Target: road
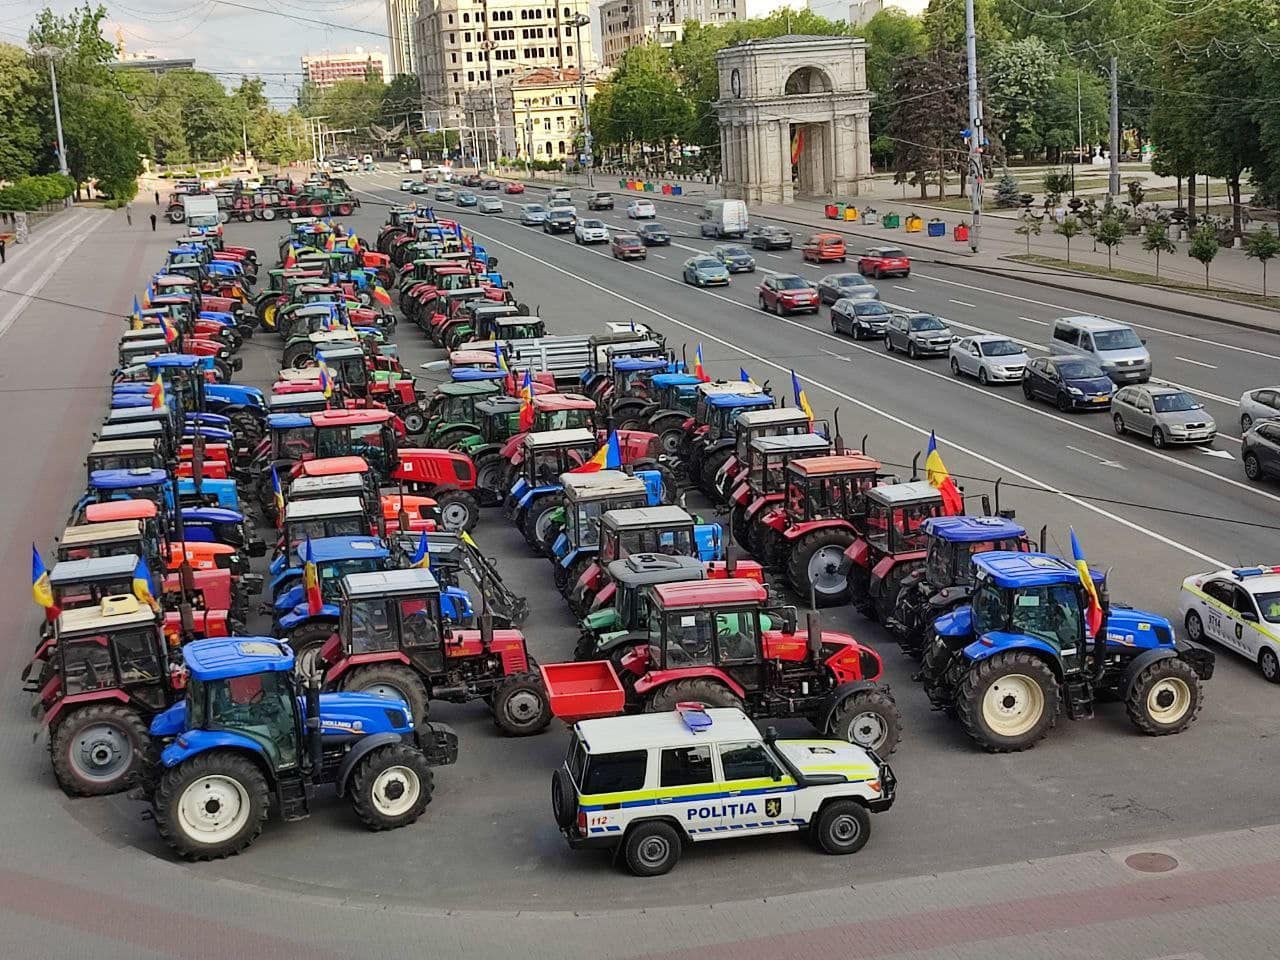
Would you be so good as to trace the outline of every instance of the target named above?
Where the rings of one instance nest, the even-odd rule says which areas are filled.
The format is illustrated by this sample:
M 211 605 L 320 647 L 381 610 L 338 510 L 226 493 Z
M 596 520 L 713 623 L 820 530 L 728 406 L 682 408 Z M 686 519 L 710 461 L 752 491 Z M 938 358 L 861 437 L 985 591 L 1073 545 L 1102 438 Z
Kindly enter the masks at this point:
M 1200 721 L 1182 737 L 1155 740 L 1137 736 L 1114 704 L 1089 723 L 1062 723 L 1036 751 L 1000 758 L 973 752 L 954 723 L 930 711 L 903 658 L 878 628 L 844 608 L 825 612 L 825 621 L 879 647 L 905 718 L 905 738 L 893 761 L 902 783 L 899 803 L 876 821 L 871 845 L 855 858 L 821 858 L 789 838 L 695 848 L 673 876 L 638 884 L 595 855 L 568 852 L 552 825 L 546 786 L 565 745 L 560 731 L 522 742 L 500 738 L 479 706 L 437 709 L 464 737 L 460 762 L 438 773 L 436 798 L 421 825 L 381 836 L 359 831 L 342 804 L 324 804 L 310 823 L 270 824 L 259 844 L 233 860 L 193 867 L 170 861 L 133 798 L 70 802 L 56 790 L 23 697 L 13 693 L 0 708 L 0 813 L 8 873 L 0 872 L 0 909 L 20 956 L 71 956 L 96 942 L 103 956 L 201 956 L 181 931 L 248 951 L 305 949 L 313 955 L 368 956 L 429 934 L 442 955 L 492 956 L 527 943 L 532 954 L 644 956 L 656 945 L 626 938 L 639 909 L 664 919 L 664 946 L 694 948 L 704 941 L 681 914 L 693 904 L 755 903 L 751 920 L 734 929 L 716 921 L 712 942 L 728 942 L 764 925 L 798 930 L 849 915 L 838 891 L 965 870 L 1011 870 L 1010 864 L 1270 823 L 1274 789 L 1268 740 L 1280 733 L 1272 690 L 1249 665 L 1223 652 Z M 794 367 L 820 415 L 839 409 L 843 434 L 905 476 L 932 428 L 948 466 L 970 493 L 988 493 L 999 476 L 1004 500 L 1029 527 L 1048 526 L 1051 548 L 1062 551 L 1072 524 L 1095 565 L 1112 568 L 1112 596 L 1175 617 L 1177 582 L 1190 572 L 1237 561 L 1273 561 L 1279 488 L 1250 486 L 1234 461 L 1193 451 L 1160 452 L 1112 434 L 1106 419 L 1026 405 L 1018 392 L 955 380 L 938 361 L 918 363 L 830 333 L 825 315 L 780 320 L 756 310 L 752 281 L 736 277 L 729 290 L 697 291 L 678 282 L 679 261 L 712 245 L 698 238 L 688 208 L 660 203 L 663 221 L 690 233 L 644 264 L 618 264 L 606 254 L 518 226 L 512 217 L 460 213 L 556 332 L 588 332 L 629 317 L 660 328 L 674 345 L 700 343 L 711 374 L 733 377 L 740 366 L 785 392 Z M 82 480 L 82 455 L 106 398 L 106 375 L 120 323 L 93 308 L 125 313 L 135 291 L 162 260 L 166 241 L 104 216 L 74 262 L 54 268 L 40 296 L 1 334 L 0 387 L 11 395 L 2 437 L 15 455 L 2 466 L 11 494 L 0 506 L 11 557 L 23 557 L 29 539 L 48 546 Z M 1160 374 L 1204 393 L 1220 423 L 1230 424 L 1230 398 L 1273 377 L 1280 341 L 1228 328 L 1194 329 L 1192 320 L 1084 298 L 1050 296 L 1021 282 L 931 267 L 886 285 L 885 299 L 942 313 L 953 321 L 1043 342 L 1041 322 L 1063 313 L 1099 312 L 1145 326 Z M 490 512 L 477 535 L 533 609 L 525 629 L 534 653 L 545 662 L 569 656 L 575 632 L 543 561 L 530 556 L 520 537 Z M 21 575 L 6 580 L 4 684 L 13 692 L 37 622 Z M 363 237 L 374 237 L 388 204 L 401 201 L 392 173 L 359 178 L 365 205 L 352 221 Z M 260 338 L 246 345 L 242 381 L 263 384 L 273 378 L 279 344 Z M 281 228 L 262 223 L 227 227 L 230 239 L 270 251 Z M 439 356 L 407 325 L 397 338 L 410 365 Z M 591 928 L 556 919 L 574 911 L 591 913 L 614 947 L 602 952 Z M 759 259 L 769 270 L 811 273 L 794 253 Z M 86 898 L 83 911 L 53 909 L 72 895 Z M 1178 354 L 1218 367 L 1174 367 Z M 831 903 L 826 919 L 796 905 Z

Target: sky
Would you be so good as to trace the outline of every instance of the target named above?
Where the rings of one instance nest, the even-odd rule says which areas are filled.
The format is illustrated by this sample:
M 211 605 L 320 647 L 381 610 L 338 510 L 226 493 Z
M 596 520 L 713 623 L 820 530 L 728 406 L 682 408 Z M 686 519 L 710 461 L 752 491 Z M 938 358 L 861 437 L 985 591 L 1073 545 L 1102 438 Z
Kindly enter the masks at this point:
M 276 107 L 284 108 L 293 103 L 301 78 L 300 57 L 306 53 L 353 50 L 357 45 L 367 50 L 389 51 L 384 0 L 126 0 L 102 0 L 108 12 L 107 38 L 115 43 L 118 30 L 128 52 L 167 58 L 195 58 L 196 68 L 217 74 L 231 86 L 242 73 L 261 75 L 267 82 L 267 93 Z M 0 0 L 0 42 L 24 43 L 29 25 L 38 11 L 47 5 L 62 14 L 77 6 L 76 0 Z M 804 0 L 747 0 L 748 16 L 760 16 L 782 6 L 804 7 Z M 308 23 L 298 18 L 327 21 L 337 26 Z

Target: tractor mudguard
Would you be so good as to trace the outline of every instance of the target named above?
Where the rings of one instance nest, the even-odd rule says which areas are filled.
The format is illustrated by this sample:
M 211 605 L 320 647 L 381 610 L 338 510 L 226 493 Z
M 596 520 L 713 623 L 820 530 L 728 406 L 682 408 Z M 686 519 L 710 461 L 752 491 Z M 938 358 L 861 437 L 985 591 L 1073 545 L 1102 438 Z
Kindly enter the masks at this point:
M 789 527 L 781 533 L 785 541 L 792 542 L 814 530 L 821 528 L 844 529 L 856 536 L 857 532 L 853 526 L 848 520 L 836 519 L 827 519 L 803 522 Z
M 337 796 L 342 797 L 348 780 L 357 763 L 371 751 L 387 745 L 400 743 L 404 741 L 401 734 L 390 732 L 382 732 L 367 736 L 357 741 L 343 758 L 338 769 L 335 780 L 335 784 Z
M 179 701 L 157 714 L 152 720 L 149 726 L 149 734 L 154 737 L 174 737 L 181 733 L 186 727 L 187 711 L 187 703 L 185 699 Z
M 597 554 L 598 547 L 579 547 L 570 551 L 559 561 L 559 565 L 567 570 L 580 557 Z
M 336 623 L 341 614 L 338 606 L 334 604 L 324 604 L 320 612 L 313 616 L 308 611 L 306 603 L 295 606 L 289 613 L 279 617 L 278 625 L 281 631 L 289 631 L 303 623 L 324 620 L 330 620 Z
M 880 597 L 883 593 L 884 585 L 894 569 L 905 563 L 924 560 L 927 555 L 927 551 L 913 551 L 902 554 L 885 556 L 876 564 L 872 571 L 868 595 L 872 597 Z
M 544 485 L 528 488 L 517 498 L 517 507 L 522 509 L 527 508 L 530 503 L 535 497 L 553 493 L 559 493 L 563 488 L 557 484 L 555 485 Z
M 161 762 L 165 768 L 172 768 L 196 755 L 213 750 L 225 749 L 248 754 L 270 773 L 271 765 L 262 746 L 247 736 L 224 730 L 211 730 L 197 729 L 183 732 L 182 736 L 165 747 L 161 754 Z
M 825 734 L 830 732 L 832 719 L 844 701 L 854 694 L 870 689 L 880 689 L 888 693 L 889 689 L 887 685 L 878 684 L 874 681 L 868 680 L 858 680 L 843 683 L 838 686 L 830 693 L 819 714 L 821 722 L 815 725 Z
M 976 663 L 995 655 L 1015 651 L 1027 652 L 1044 660 L 1058 678 L 1062 679 L 1062 666 L 1059 652 L 1047 642 L 1025 635 L 997 632 L 991 632 L 963 648 L 962 654 L 969 663 Z
M 630 646 L 647 639 L 647 633 L 632 631 L 617 631 L 613 632 L 599 632 L 595 646 L 595 658 L 600 659 L 611 659 L 614 651 L 623 646 Z
M 129 696 L 120 689 L 106 689 L 87 693 L 64 696 L 59 698 L 42 719 L 42 724 L 52 729 L 56 724 L 57 718 L 64 709 L 89 703 L 104 701 L 116 701 L 127 705 L 131 702 Z M 60 678 L 55 676 L 55 681 L 60 682 Z
M 723 559 L 723 542 L 722 529 L 719 524 L 695 524 L 694 529 L 694 540 L 699 559 L 705 562 Z
M 416 730 L 417 745 L 423 753 L 429 765 L 436 766 L 453 764 L 457 761 L 459 738 L 453 728 L 446 724 L 434 722 L 424 724 Z
M 1126 665 L 1118 687 L 1123 691 L 1122 696 L 1127 700 L 1131 693 L 1138 676 L 1145 668 L 1156 662 L 1176 657 L 1178 653 L 1175 649 L 1168 647 L 1146 649 Z
M 611 581 L 605 585 L 598 593 L 592 602 L 591 609 L 593 611 L 601 609 L 607 604 L 611 605 L 616 592 L 617 584 Z
M 650 691 L 669 682 L 691 679 L 708 679 L 722 684 L 730 689 L 738 697 L 745 698 L 745 691 L 731 676 L 719 669 L 706 667 L 687 668 L 649 671 L 636 682 L 634 689 L 636 694 L 645 695 Z
M 569 541 L 567 536 L 564 532 L 560 532 L 557 536 L 551 546 L 551 555 L 554 561 L 559 565 L 563 565 L 564 557 L 569 551 Z

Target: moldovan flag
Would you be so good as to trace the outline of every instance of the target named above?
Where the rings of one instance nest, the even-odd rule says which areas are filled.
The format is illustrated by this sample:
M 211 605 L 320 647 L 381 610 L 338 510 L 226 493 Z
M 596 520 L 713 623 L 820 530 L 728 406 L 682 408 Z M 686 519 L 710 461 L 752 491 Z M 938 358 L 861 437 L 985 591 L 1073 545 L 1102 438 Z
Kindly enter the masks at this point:
M 529 431 L 534 424 L 534 410 L 532 402 L 532 391 L 531 378 L 529 373 L 526 369 L 520 391 L 521 406 L 519 412 L 518 424 L 521 431 Z
M 297 260 L 294 249 L 290 247 L 286 254 L 283 263 L 283 269 L 291 269 L 296 266 Z
M 707 382 L 711 379 L 704 369 L 701 343 L 699 342 L 696 348 L 695 355 L 695 366 L 694 373 L 700 381 Z
M 793 369 L 791 375 L 793 386 L 793 393 L 796 406 L 802 410 L 811 423 L 814 419 L 814 415 L 806 394 L 799 381 Z
M 509 367 L 499 344 L 495 341 L 494 346 L 495 358 L 498 369 L 504 373 L 509 373 Z
M 278 528 L 283 526 L 285 507 L 285 502 L 276 466 L 272 464 L 271 471 L 271 478 L 272 484 L 273 500 L 277 515 L 276 520 L 276 524 Z
M 161 376 L 158 372 L 155 380 L 148 386 L 147 395 L 150 398 L 152 409 L 156 410 L 164 407 L 166 400 L 164 386 Z
M 166 344 L 173 344 L 178 338 L 178 332 L 172 321 L 162 315 L 160 319 L 161 330 Z
M 330 233 L 325 240 L 324 248 L 326 252 L 332 252 L 335 248 L 336 243 L 334 234 Z
M 1088 604 L 1086 612 L 1086 625 L 1091 636 L 1096 637 L 1103 624 L 1103 613 L 1099 597 L 1081 547 L 1073 529 L 1069 527 L 1073 559 L 1079 575 L 1080 580 L 1088 599 Z
M 925 464 L 927 482 L 941 493 L 944 515 L 959 515 L 963 513 L 963 498 L 943 463 L 937 449 L 935 434 L 931 431 Z
M 45 610 L 46 618 L 51 622 L 56 620 L 60 612 L 54 601 L 49 575 L 34 543 L 32 543 L 32 591 L 35 602 Z
M 323 600 L 319 583 L 317 566 L 314 557 L 310 537 L 305 540 L 303 556 L 304 563 L 303 570 L 304 585 L 309 616 L 318 616 L 323 607 Z
M 390 306 L 392 302 L 391 296 L 380 284 L 375 283 L 373 289 L 373 295 L 374 299 L 384 306 Z
M 750 376 L 745 369 L 740 367 L 740 381 L 746 383 L 752 383 Z
M 159 612 L 160 606 L 154 595 L 150 574 L 145 559 L 139 558 L 132 575 L 132 588 L 134 595 L 140 602 L 145 603 L 154 611 Z
M 804 132 L 803 128 L 798 128 L 792 138 L 791 143 L 791 164 L 795 166 L 798 162 L 804 147 Z
M 142 307 L 147 308 L 151 307 L 150 292 L 150 288 L 149 286 L 144 289 L 142 297 Z
M 334 386 L 334 379 L 331 372 L 322 358 L 318 364 L 319 380 L 321 391 L 326 399 L 331 398 Z
M 606 469 L 615 470 L 620 468 L 622 464 L 620 446 L 616 431 L 611 431 L 606 442 L 594 456 L 581 466 L 567 472 L 572 473 L 591 473 Z
M 410 568 L 414 568 L 429 569 L 429 546 L 426 531 L 422 531 L 420 535 L 420 539 L 414 554 L 410 559 Z
M 133 299 L 133 307 L 129 318 L 131 330 L 137 330 L 142 328 L 141 308 L 136 294 Z

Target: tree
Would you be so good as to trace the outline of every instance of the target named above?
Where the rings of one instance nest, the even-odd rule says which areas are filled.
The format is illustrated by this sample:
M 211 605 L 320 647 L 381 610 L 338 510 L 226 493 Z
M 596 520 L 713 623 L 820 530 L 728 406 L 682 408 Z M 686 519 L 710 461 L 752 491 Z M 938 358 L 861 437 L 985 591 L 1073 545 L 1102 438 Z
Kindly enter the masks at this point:
M 1188 250 L 1190 256 L 1202 263 L 1205 270 L 1205 287 L 1209 289 L 1209 271 L 1211 262 L 1217 255 L 1219 248 L 1219 244 L 1216 231 L 1211 225 L 1206 223 L 1197 228 L 1193 234 Z
M 889 121 L 889 134 L 896 142 L 895 175 L 897 182 L 908 181 L 919 186 L 921 199 L 927 199 L 928 180 L 936 174 L 940 198 L 945 196 L 945 172 L 963 165 L 967 170 L 968 152 L 959 134 L 968 126 L 967 92 L 954 79 L 963 75 L 963 63 L 958 53 L 939 47 L 925 55 L 904 59 L 896 65 L 891 95 L 892 103 Z
M 985 73 L 996 79 L 987 102 L 987 116 L 999 119 L 1006 147 L 1025 156 L 1038 153 L 1044 142 L 1040 119 L 1045 98 L 1056 71 L 1056 59 L 1042 40 L 1033 35 L 1014 40 L 995 42 L 983 68 Z
M 1071 188 L 1071 179 L 1070 174 L 1056 170 L 1049 170 L 1043 176 L 1042 183 L 1046 196 L 1046 202 L 1052 205 L 1056 205 L 1063 194 Z
M 1044 215 L 1033 215 L 1029 209 L 1024 211 L 1021 217 L 1019 226 L 1015 228 L 1015 233 L 1026 237 L 1026 251 L 1030 256 L 1030 241 L 1032 235 L 1039 236 L 1042 230 Z
M 1055 228 L 1054 232 L 1064 237 L 1066 244 L 1066 258 L 1068 263 L 1071 263 L 1070 254 L 1070 245 L 1072 238 L 1076 236 L 1081 230 L 1081 225 L 1079 220 L 1075 216 L 1067 215 Z
M 1058 67 L 1046 86 L 1039 102 L 1035 107 L 1036 129 L 1040 134 L 1046 149 L 1052 151 L 1051 162 L 1062 162 L 1062 151 L 1071 150 L 1076 146 L 1078 137 L 1082 136 L 1085 144 L 1096 142 L 1109 123 L 1109 96 L 1106 83 L 1096 73 L 1065 63 Z
M 1021 196 L 1018 181 L 1006 172 L 999 182 L 997 188 L 995 202 L 998 207 L 1011 208 L 1019 206 L 1021 202 Z
M 385 89 L 379 123 L 386 128 L 390 129 L 403 122 L 407 124 L 410 117 L 418 114 L 422 106 L 422 98 L 419 78 L 413 74 L 401 74 L 394 77 Z
M 661 145 L 667 158 L 672 141 L 687 138 L 694 129 L 692 105 L 679 89 L 678 80 L 669 51 L 653 43 L 631 48 L 626 52 L 610 78 L 602 84 L 592 105 L 592 132 L 597 141 L 606 146 L 617 146 L 627 150 L 639 144 Z
M 1155 258 L 1155 277 L 1159 279 L 1159 261 L 1162 253 L 1171 254 L 1176 252 L 1176 246 L 1169 237 L 1166 224 L 1159 221 L 1152 221 L 1146 225 L 1143 236 L 1142 243 L 1143 250 L 1149 253 L 1153 253 Z
M 0 139 L 0 180 L 15 180 L 36 170 L 40 164 L 42 149 L 40 123 L 34 111 L 35 89 L 42 79 L 28 54 L 21 48 L 7 44 L 0 44 L 0 90 L 5 90 L 5 97 L 0 100 L 0 130 L 4 131 Z
M 866 61 L 867 86 L 872 96 L 870 108 L 870 129 L 873 140 L 882 138 L 889 125 L 894 66 L 900 60 L 921 55 L 926 50 L 926 39 L 921 20 L 895 7 L 884 7 L 866 23 L 861 32 L 867 42 Z M 888 151 L 880 150 L 877 157 L 879 165 L 887 166 L 894 150 L 890 141 Z M 873 154 L 877 153 L 873 143 Z
M 1262 267 L 1262 296 L 1267 297 L 1267 264 L 1269 260 L 1280 254 L 1280 238 L 1270 230 L 1265 224 L 1259 231 L 1245 239 L 1244 248 L 1247 257 L 1258 260 Z
M 1108 214 L 1101 219 L 1093 231 L 1093 237 L 1096 243 L 1100 243 L 1106 247 L 1108 259 L 1108 271 L 1112 270 L 1112 257 L 1114 248 L 1123 242 L 1124 232 L 1124 226 L 1120 219 L 1113 214 Z

